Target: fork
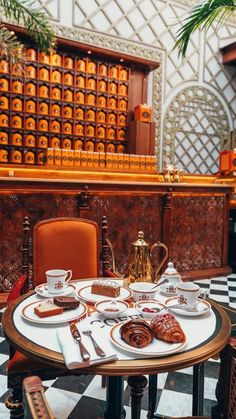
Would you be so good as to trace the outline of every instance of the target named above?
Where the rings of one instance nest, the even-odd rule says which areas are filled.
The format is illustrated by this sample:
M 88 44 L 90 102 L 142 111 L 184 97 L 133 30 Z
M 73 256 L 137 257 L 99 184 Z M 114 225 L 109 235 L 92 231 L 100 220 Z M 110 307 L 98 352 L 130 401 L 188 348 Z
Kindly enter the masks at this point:
M 93 344 L 96 354 L 101 357 L 105 357 L 106 355 L 104 351 L 100 348 L 96 341 L 93 337 L 92 335 L 92 331 L 90 327 L 88 325 L 86 321 L 82 321 L 80 324 L 82 333 L 86 336 L 89 336 Z

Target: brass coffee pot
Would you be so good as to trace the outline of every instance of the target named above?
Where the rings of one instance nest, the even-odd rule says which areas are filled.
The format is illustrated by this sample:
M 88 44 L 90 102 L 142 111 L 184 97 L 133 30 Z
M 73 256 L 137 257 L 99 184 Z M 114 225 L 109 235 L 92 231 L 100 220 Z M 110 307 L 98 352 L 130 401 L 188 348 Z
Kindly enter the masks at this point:
M 157 282 L 157 275 L 160 270 L 168 257 L 168 250 L 167 246 L 160 242 L 154 243 L 151 247 L 144 239 L 144 234 L 141 230 L 138 233 L 138 239 L 132 243 L 132 247 L 128 264 L 127 268 L 124 275 L 124 285 L 128 285 L 134 282 Z M 150 259 L 152 255 L 153 250 L 158 247 L 162 247 L 164 250 L 164 257 L 154 271 L 152 267 Z

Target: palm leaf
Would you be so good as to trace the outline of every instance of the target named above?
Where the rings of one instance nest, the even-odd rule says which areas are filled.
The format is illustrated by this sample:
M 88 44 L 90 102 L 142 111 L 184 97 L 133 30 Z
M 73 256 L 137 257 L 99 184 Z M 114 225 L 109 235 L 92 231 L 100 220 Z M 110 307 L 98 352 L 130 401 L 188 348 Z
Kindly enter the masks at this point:
M 189 42 L 191 34 L 198 29 L 203 30 L 208 30 L 209 28 L 216 19 L 218 19 L 218 25 L 222 23 L 236 8 L 235 0 L 203 0 L 205 1 L 196 4 L 190 11 L 189 15 L 184 19 L 182 27 L 177 31 L 177 39 L 174 48 L 179 48 L 179 56 L 185 56 L 186 52 Z
M 28 34 L 35 39 L 36 42 L 40 49 L 47 52 L 51 48 L 54 46 L 54 34 L 48 19 L 44 13 L 39 10 L 35 8 L 35 2 L 32 0 L 0 0 L 0 6 L 4 11 L 6 17 L 9 21 L 14 20 L 14 23 L 19 24 L 23 24 L 27 30 Z

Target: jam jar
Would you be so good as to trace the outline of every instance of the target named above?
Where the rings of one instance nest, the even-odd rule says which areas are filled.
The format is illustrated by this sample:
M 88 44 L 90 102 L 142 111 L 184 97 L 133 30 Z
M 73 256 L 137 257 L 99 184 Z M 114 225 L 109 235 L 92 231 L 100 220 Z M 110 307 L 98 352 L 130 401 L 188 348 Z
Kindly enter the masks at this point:
M 98 81 L 98 90 L 103 92 L 107 91 L 107 84 L 105 80 L 103 79 L 102 79 Z
M 87 125 L 86 128 L 86 135 L 89 137 L 94 137 L 94 127 L 91 125 Z
M 56 137 L 52 137 L 50 140 L 50 148 L 60 148 L 60 139 Z
M 75 127 L 75 135 L 80 135 L 80 136 L 84 134 L 84 126 L 81 124 L 76 124 Z
M 110 82 L 109 85 L 109 92 L 113 94 L 116 94 L 118 89 L 117 87 L 117 83 L 113 82 Z
M 120 99 L 119 102 L 119 109 L 122 110 L 126 111 L 127 109 L 127 101 L 124 99 Z
M 14 64 L 12 70 L 12 75 L 15 76 L 22 76 L 23 74 L 23 69 L 21 65 L 22 64 Z
M 43 151 L 38 150 L 37 153 L 37 164 L 39 165 L 43 165 L 45 161 L 45 155 Z
M 101 107 L 105 108 L 106 106 L 106 97 L 102 95 L 98 97 L 98 106 Z
M 0 60 L 0 73 L 8 73 L 9 71 L 9 63 L 5 60 Z
M 49 81 L 49 70 L 45 68 L 40 68 L 39 71 L 39 80 L 44 81 Z
M 5 96 L 0 96 L 0 109 L 8 109 L 9 107 L 9 99 Z
M 83 92 L 82 91 L 78 91 L 77 93 L 76 91 L 76 102 L 82 104 L 84 104 L 85 100 L 85 96 Z
M 111 124 L 116 124 L 116 114 L 112 112 L 111 111 L 108 115 L 108 123 Z
M 43 85 L 39 87 L 39 96 L 41 97 L 48 98 L 49 96 L 49 90 L 48 86 L 44 85 Z M 59 88 L 58 90 L 60 91 Z M 52 90 L 54 90 L 53 88 Z
M 3 145 L 7 145 L 8 143 L 8 134 L 4 132 L 0 132 L 0 144 Z
M 13 115 L 15 116 L 12 116 L 11 122 L 12 128 L 22 128 L 22 117 L 18 115 Z
M 64 67 L 68 69 L 73 69 L 74 63 L 74 62 L 73 58 L 72 58 L 68 56 L 64 58 Z
M 96 151 L 99 152 L 104 152 L 105 150 L 105 146 L 102 142 L 98 142 L 96 145 Z
M 19 111 L 21 112 L 23 107 L 22 102 L 22 100 L 21 99 L 16 97 L 17 98 L 13 98 L 12 101 L 12 109 L 15 111 Z
M 69 85 L 72 86 L 74 82 L 73 75 L 71 73 L 67 73 L 65 74 L 64 75 L 64 83 L 65 85 Z
M 75 113 L 75 118 L 79 120 L 84 120 L 84 110 L 81 108 L 76 108 Z
M 3 127 L 8 127 L 9 123 L 9 118 L 7 114 L 4 114 L 0 115 L 0 126 Z
M 115 145 L 112 143 L 108 143 L 106 146 L 106 152 L 111 153 L 115 153 Z
M 8 80 L 4 78 L 0 78 L 0 91 L 8 91 L 9 89 L 9 82 Z
M 72 143 L 70 139 L 66 138 L 62 140 L 62 149 L 72 149 Z
M 38 141 L 37 140 L 38 147 L 43 148 L 47 148 L 48 146 L 48 140 L 46 136 L 39 136 Z
M 120 80 L 124 80 L 127 81 L 128 79 L 128 72 L 125 68 L 121 67 L 123 68 L 120 68 L 119 73 L 119 78 Z
M 29 164 L 35 164 L 35 155 L 33 151 L 29 151 L 29 150 L 25 152 L 24 157 L 24 163 Z
M 57 87 L 53 87 L 52 90 L 52 94 L 51 92 L 52 96 L 52 99 L 56 100 L 60 100 L 61 98 L 61 90 Z
M 25 91 L 26 95 L 33 96 L 37 95 L 36 94 L 36 85 L 34 83 L 30 82 L 28 83 L 27 83 L 25 87 Z M 40 91 L 43 87 L 42 85 L 39 89 L 39 94 L 41 97 Z M 45 86 L 47 90 L 49 88 Z
M 52 104 L 51 107 L 51 115 L 54 116 L 60 116 L 61 114 L 61 109 L 60 105 L 56 104 Z
M 123 154 L 125 150 L 124 145 L 120 144 L 117 146 L 117 153 L 119 153 Z
M 98 126 L 96 130 L 96 134 L 98 138 L 100 138 L 104 139 L 105 137 L 105 127 L 103 126 Z
M 26 51 L 26 56 L 28 60 L 32 61 L 36 61 L 37 54 L 36 50 L 32 48 L 28 48 Z
M 35 130 L 36 125 L 35 120 L 34 118 L 30 117 L 29 117 L 25 119 L 25 129 L 28 130 Z
M 29 78 L 34 78 L 35 80 L 36 76 L 36 68 L 34 66 L 30 65 L 28 66 L 26 66 L 26 76 Z
M 124 125 L 125 127 L 126 123 L 126 115 L 124 114 L 120 114 L 118 118 L 118 121 L 119 125 Z
M 51 82 L 54 83 L 61 83 L 62 81 L 62 76 L 60 72 L 61 71 L 55 70 L 53 72 L 52 70 L 51 77 Z
M 106 113 L 103 111 L 99 111 L 97 114 L 97 121 L 100 123 L 104 123 L 106 120 Z
M 21 146 L 22 144 L 22 135 L 18 133 L 14 133 L 13 135 L 12 133 L 11 140 L 11 144 L 17 146 Z
M 43 118 L 44 119 L 40 119 L 38 122 L 38 130 L 41 131 L 48 131 L 48 120 Z
M 90 77 L 87 81 L 87 88 L 91 90 L 95 90 L 96 88 L 96 80 L 92 77 Z
M 63 133 L 68 134 L 72 134 L 72 124 L 69 122 L 63 122 L 62 129 Z
M 108 70 L 107 65 L 106 65 L 103 63 L 102 62 L 99 66 L 99 75 L 103 76 L 107 76 L 108 72 Z
M 51 57 L 51 64 L 54 66 L 61 66 L 62 64 L 62 59 L 60 55 L 56 53 L 53 53 Z
M 88 151 L 94 151 L 94 143 L 91 141 L 87 141 L 85 145 L 85 150 Z
M 38 109 L 38 113 L 44 115 L 48 115 L 49 107 L 47 103 L 45 102 L 41 102 L 40 104 L 39 102 Z
M 12 152 L 10 158 L 10 159 L 12 163 L 16 163 L 21 164 L 22 162 L 22 154 L 21 150 L 12 150 Z
M 119 94 L 125 96 L 127 96 L 128 92 L 128 87 L 124 84 L 120 84 L 119 87 Z
M 50 64 L 50 55 L 45 53 L 46 52 L 40 52 L 39 55 L 39 59 L 40 63 L 45 64 Z
M 0 162 L 1 162 L 5 163 L 8 162 L 8 151 L 4 149 L 0 149 Z
M 114 128 L 110 127 L 109 129 L 108 127 L 108 131 L 107 135 L 108 139 L 114 139 L 112 140 L 116 139 L 116 130 Z
M 60 122 L 56 120 L 55 120 L 51 122 L 51 131 L 54 132 L 59 133 L 61 130 Z
M 36 103 L 32 100 L 26 100 L 25 105 L 25 111 L 29 113 L 35 113 L 36 109 Z
M 108 100 L 108 107 L 111 108 L 116 109 L 117 107 L 117 103 L 116 98 L 112 97 L 111 96 Z
M 63 111 L 63 117 L 66 118 L 72 118 L 73 112 L 72 107 L 68 106 L 64 106 Z
M 74 143 L 74 150 L 82 150 L 83 148 L 83 141 L 80 139 L 76 139 Z
M 77 76 L 76 77 L 76 86 L 79 88 L 84 88 L 85 86 L 85 77 L 81 75 Z
M 112 65 L 109 70 L 109 76 L 112 78 L 117 79 L 118 77 L 118 68 L 116 66 Z
M 24 142 L 25 146 L 30 147 L 35 147 L 35 136 L 34 136 L 30 134 L 31 135 L 26 135 Z
M 95 120 L 95 111 L 92 109 L 88 109 L 86 112 L 86 118 L 89 122 L 90 121 L 94 122 Z
M 23 84 L 22 82 L 18 80 L 14 80 L 12 83 L 12 91 L 13 93 L 17 93 L 22 94 L 23 92 Z
M 91 74 L 96 74 L 96 63 L 94 61 L 90 61 L 90 59 L 87 63 L 87 72 Z
M 64 100 L 68 102 L 73 102 L 73 93 L 70 89 L 66 89 L 65 91 L 64 89 Z
M 125 140 L 126 135 L 126 131 L 123 129 L 118 129 L 118 139 L 121 140 Z
M 76 62 L 76 70 L 79 71 L 85 72 L 86 67 L 86 63 L 85 60 L 81 59 L 78 59 Z

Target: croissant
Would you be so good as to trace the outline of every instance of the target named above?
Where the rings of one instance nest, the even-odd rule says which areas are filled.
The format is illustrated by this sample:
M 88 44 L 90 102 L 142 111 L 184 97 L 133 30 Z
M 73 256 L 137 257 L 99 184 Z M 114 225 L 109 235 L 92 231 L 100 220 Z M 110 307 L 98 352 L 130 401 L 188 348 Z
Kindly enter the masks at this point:
M 120 333 L 121 337 L 125 342 L 134 347 L 141 348 L 147 345 L 152 342 L 154 335 L 153 336 L 153 331 L 149 324 L 144 320 L 140 319 L 134 319 L 136 320 L 131 320 L 123 324 L 120 329 Z
M 164 314 L 161 314 L 152 319 L 150 324 L 153 329 L 154 335 L 157 339 L 160 339 L 168 342 L 175 343 L 183 342 L 185 338 L 184 332 L 183 331 L 179 323 L 174 316 L 168 313 Z

